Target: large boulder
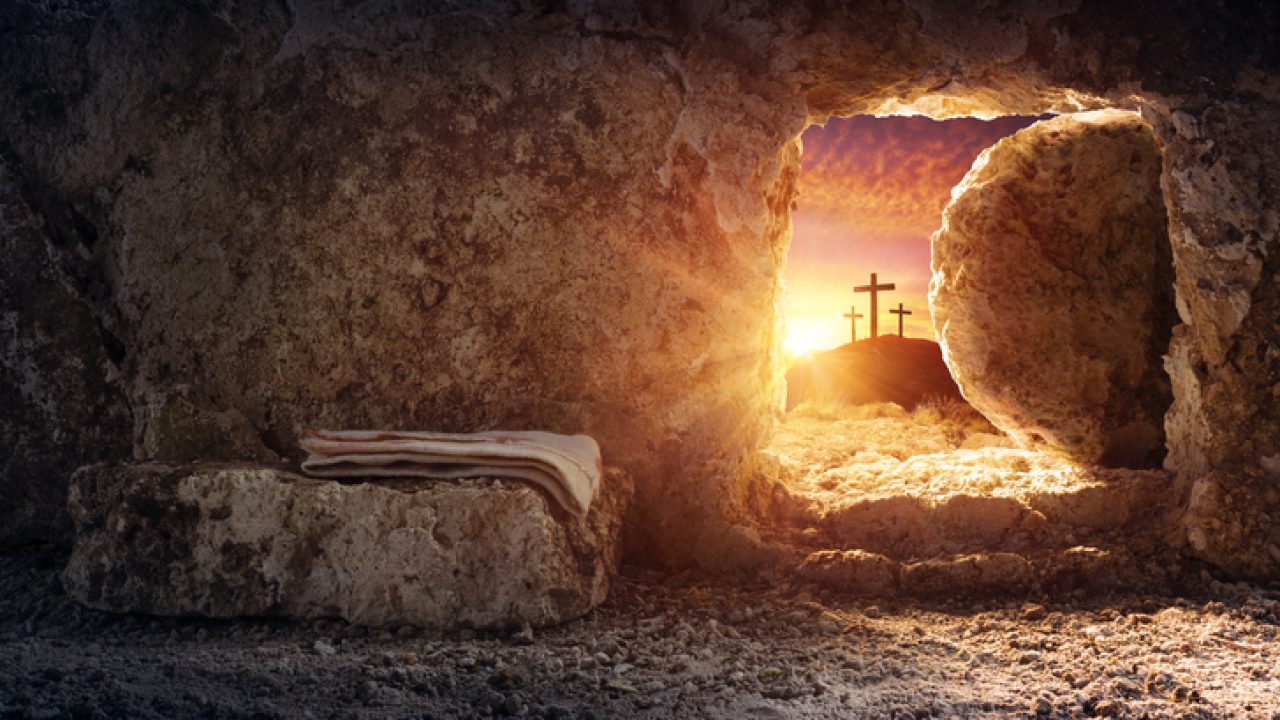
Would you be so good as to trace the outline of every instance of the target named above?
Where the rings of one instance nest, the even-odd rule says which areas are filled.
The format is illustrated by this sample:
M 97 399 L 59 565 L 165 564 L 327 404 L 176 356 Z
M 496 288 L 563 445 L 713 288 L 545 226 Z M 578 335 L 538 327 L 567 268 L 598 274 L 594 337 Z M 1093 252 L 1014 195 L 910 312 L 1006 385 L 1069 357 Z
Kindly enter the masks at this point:
M 1174 319 L 1173 274 L 1160 181 L 1161 153 L 1149 126 L 1134 113 L 1100 111 L 1062 116 L 1034 124 L 984 151 L 957 190 L 933 239 L 933 278 L 929 301 L 946 360 L 967 400 L 1021 444 L 1047 446 L 1083 462 L 1117 466 L 1155 466 L 1164 455 L 1163 417 L 1173 398 L 1161 359 L 1168 348 Z
M 349 484 L 309 479 L 265 466 L 223 465 L 103 464 L 80 469 L 71 480 L 70 509 L 77 531 L 76 544 L 63 578 L 69 594 L 95 609 L 167 615 L 333 617 L 368 625 L 413 625 L 432 629 L 542 627 L 577 618 L 603 601 L 615 570 L 621 525 L 631 483 L 623 471 L 608 470 L 590 511 L 583 519 L 570 518 L 526 483 L 479 479 L 444 483 L 401 480 Z

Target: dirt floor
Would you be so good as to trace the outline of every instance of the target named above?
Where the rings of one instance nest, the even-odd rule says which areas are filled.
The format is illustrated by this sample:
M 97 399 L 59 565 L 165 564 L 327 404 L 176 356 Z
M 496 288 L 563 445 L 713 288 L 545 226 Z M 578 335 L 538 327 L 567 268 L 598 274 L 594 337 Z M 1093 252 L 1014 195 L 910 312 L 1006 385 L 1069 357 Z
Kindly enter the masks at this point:
M 609 601 L 586 618 L 559 628 L 497 635 L 466 632 L 440 638 L 413 628 L 367 629 L 336 621 L 182 619 L 111 615 L 81 608 L 63 594 L 58 575 L 66 557 L 49 549 L 0 556 L 0 718 L 459 718 L 463 717 L 658 718 L 986 718 L 1021 717 L 1280 718 L 1280 583 L 1266 588 L 1218 583 L 1199 569 L 1187 597 L 1141 594 L 1130 581 L 1081 587 L 1049 598 L 1023 592 L 997 600 L 957 600 L 958 586 L 908 601 L 906 592 L 857 601 L 849 591 L 787 581 L 712 586 L 691 576 L 662 576 L 632 568 L 615 581 Z M 957 552 L 1075 540 L 1074 522 L 1133 540 L 1134 525 L 1123 512 L 1110 525 L 1099 520 L 1117 507 L 1154 505 L 1090 489 L 1104 482 L 1012 448 L 984 420 L 947 403 L 908 413 L 896 407 L 808 408 L 792 414 L 770 450 L 795 468 L 791 492 L 813 517 L 868 547 L 880 540 L 857 507 L 903 508 L 898 496 L 913 496 L 911 538 Z M 1040 519 L 1035 532 L 1017 528 L 969 538 L 1003 497 Z M 958 494 L 989 503 L 947 534 L 948 508 Z M 930 548 L 894 547 L 905 557 Z M 1081 497 L 1081 508 L 1061 499 Z
M 429 637 L 413 629 L 369 630 L 331 621 L 224 621 L 108 615 L 78 607 L 61 592 L 57 572 L 65 557 L 45 550 L 0 557 L 0 718 L 388 718 L 504 716 L 583 718 L 982 717 L 1203 717 L 1280 718 L 1280 585 L 1267 588 L 1209 583 L 1206 596 L 1185 598 L 1127 596 L 1078 598 L 1075 602 L 903 605 L 842 600 L 794 587 L 716 587 L 632 570 L 617 582 L 608 603 L 584 619 L 559 628 L 525 634 Z

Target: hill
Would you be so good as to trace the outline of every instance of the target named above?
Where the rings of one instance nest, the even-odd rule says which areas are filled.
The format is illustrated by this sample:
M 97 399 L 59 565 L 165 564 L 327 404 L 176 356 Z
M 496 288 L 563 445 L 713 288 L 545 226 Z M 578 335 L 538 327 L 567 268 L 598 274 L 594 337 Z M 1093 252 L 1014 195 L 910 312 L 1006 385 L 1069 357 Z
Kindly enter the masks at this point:
M 807 401 L 859 404 L 875 402 L 894 402 L 910 410 L 926 399 L 963 399 L 943 360 L 939 344 L 929 340 L 886 335 L 849 344 L 799 360 L 785 373 L 788 386 L 787 410 Z

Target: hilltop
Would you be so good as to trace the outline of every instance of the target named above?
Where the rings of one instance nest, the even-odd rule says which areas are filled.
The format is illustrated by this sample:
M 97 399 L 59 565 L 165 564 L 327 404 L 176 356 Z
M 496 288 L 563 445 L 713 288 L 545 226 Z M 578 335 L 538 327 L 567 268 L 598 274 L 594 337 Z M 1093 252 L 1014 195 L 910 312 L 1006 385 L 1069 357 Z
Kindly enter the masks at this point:
M 807 401 L 859 404 L 875 402 L 893 402 L 909 410 L 926 399 L 961 400 L 961 394 L 942 358 L 940 346 L 931 340 L 886 335 L 877 338 L 862 340 L 797 360 L 786 374 L 788 389 L 787 410 Z

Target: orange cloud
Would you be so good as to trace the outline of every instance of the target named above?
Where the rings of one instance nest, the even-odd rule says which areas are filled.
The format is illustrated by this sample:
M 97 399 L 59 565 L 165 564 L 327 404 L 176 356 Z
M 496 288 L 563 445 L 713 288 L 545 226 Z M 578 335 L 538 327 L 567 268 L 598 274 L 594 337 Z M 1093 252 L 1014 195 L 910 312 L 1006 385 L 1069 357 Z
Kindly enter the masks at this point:
M 1034 118 L 1010 117 L 987 121 L 968 119 L 937 121 L 922 117 L 884 118 L 860 116 L 846 119 L 833 119 L 824 127 L 811 127 L 803 136 L 804 149 L 798 211 L 838 215 L 850 225 L 865 230 L 928 232 L 935 230 L 952 188 L 962 179 L 979 152 L 1003 137 L 1034 122 Z

